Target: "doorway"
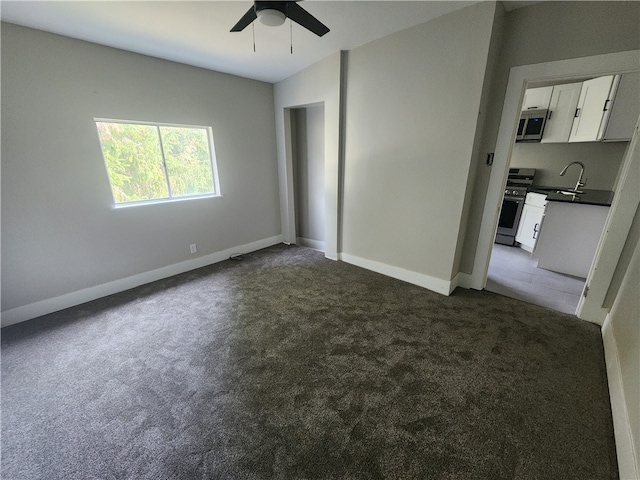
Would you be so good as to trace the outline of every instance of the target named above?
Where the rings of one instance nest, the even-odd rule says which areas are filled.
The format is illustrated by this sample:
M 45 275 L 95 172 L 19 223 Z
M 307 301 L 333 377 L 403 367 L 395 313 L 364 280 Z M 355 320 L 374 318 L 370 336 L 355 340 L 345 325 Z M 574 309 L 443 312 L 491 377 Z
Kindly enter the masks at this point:
M 637 52 L 621 52 L 577 59 L 566 60 L 512 68 L 504 103 L 502 117 L 496 145 L 495 160 L 489 182 L 472 275 L 470 281 L 471 288 L 483 289 L 486 287 L 490 260 L 501 203 L 514 144 L 515 131 L 518 121 L 524 94 L 526 88 L 540 82 L 546 82 L 562 79 L 576 79 L 587 76 L 594 76 L 634 71 L 638 69 Z M 599 242 L 593 264 L 587 278 L 586 286 L 581 294 L 576 315 L 581 318 L 598 323 L 603 323 L 605 311 L 601 306 L 614 271 L 630 226 L 630 221 L 627 205 L 635 205 L 635 187 L 629 183 L 629 171 L 633 158 L 628 151 L 622 161 L 621 172 L 617 181 L 616 192 L 606 224 L 606 233 Z
M 597 195 L 606 195 L 609 203 L 621 165 L 629 141 L 611 142 L 547 143 L 515 143 L 512 149 L 506 191 L 502 206 L 497 237 L 491 253 L 486 286 L 487 290 L 565 313 L 575 314 L 605 221 L 609 208 L 590 204 L 574 206 L 569 203 L 554 203 L 546 206 L 545 196 L 550 194 L 552 199 L 563 201 L 564 197 L 555 193 L 558 189 L 573 188 L 579 173 L 585 184 L 583 188 L 587 195 L 574 198 L 580 203 Z M 564 227 L 556 221 L 547 225 L 545 213 L 552 209 L 555 220 L 560 211 L 579 216 L 583 220 L 571 219 Z M 509 226 L 513 225 L 511 235 L 499 235 L 505 232 L 503 217 L 513 219 Z M 523 214 L 507 216 L 511 204 L 519 204 Z M 573 165 L 566 176 L 560 176 L 566 166 L 579 161 L 584 170 Z
M 313 105 L 290 110 L 291 126 L 291 145 L 294 189 L 295 229 L 296 244 L 312 248 L 319 251 L 325 252 L 325 138 L 324 134 L 325 128 L 324 105 Z

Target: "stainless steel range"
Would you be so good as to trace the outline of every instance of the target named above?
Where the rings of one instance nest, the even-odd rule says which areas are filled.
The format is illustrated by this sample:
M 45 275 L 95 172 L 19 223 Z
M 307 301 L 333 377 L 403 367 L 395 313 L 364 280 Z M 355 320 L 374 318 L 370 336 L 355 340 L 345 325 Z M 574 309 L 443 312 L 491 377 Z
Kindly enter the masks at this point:
M 497 243 L 508 245 L 515 245 L 515 238 L 526 196 L 526 195 L 532 184 L 535 173 L 535 169 L 516 168 L 510 168 L 506 185 L 495 241 Z

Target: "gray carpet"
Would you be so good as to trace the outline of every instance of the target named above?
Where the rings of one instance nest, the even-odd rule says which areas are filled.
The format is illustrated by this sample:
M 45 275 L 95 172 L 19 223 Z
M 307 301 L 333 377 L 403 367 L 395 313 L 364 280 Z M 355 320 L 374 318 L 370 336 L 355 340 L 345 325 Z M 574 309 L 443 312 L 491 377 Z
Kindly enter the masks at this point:
M 450 298 L 343 263 L 332 261 L 309 249 L 280 245 L 248 255 L 243 261 L 227 261 L 7 328 L 2 329 L 2 479 L 30 479 L 560 479 L 615 479 L 617 468 L 600 328 L 570 316 L 490 293 L 458 289 Z

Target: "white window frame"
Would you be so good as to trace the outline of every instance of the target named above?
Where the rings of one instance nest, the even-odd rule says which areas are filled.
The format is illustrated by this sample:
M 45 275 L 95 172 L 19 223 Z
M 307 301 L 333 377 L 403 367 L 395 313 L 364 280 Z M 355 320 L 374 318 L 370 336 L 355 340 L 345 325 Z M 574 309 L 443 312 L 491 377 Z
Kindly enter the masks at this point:
M 109 170 L 102 146 L 102 141 L 98 132 L 98 138 L 112 198 L 112 209 L 118 209 L 153 204 L 178 202 L 197 199 L 222 197 L 220 186 L 215 150 L 214 145 L 213 131 L 211 126 L 194 125 L 130 120 L 114 119 L 95 117 L 94 121 L 97 130 L 97 123 L 114 123 L 151 126 L 156 127 L 158 135 L 162 157 L 164 171 L 168 189 L 169 197 L 127 202 L 116 202 L 113 191 Z M 160 131 L 160 127 L 170 127 L 183 128 L 204 129 L 207 133 L 209 151 L 210 155 L 211 169 L 213 178 L 214 192 L 190 195 L 186 195 L 177 197 L 172 196 L 171 187 L 167 170 L 163 144 Z

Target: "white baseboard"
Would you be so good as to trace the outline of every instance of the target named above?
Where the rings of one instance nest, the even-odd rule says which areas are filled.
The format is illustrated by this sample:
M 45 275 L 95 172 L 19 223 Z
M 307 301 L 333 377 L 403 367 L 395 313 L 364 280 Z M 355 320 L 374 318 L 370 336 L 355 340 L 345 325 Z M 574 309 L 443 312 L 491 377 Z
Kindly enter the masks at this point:
M 587 298 L 582 294 L 577 305 L 576 316 L 579 318 L 601 326 L 603 325 L 605 320 L 609 313 L 609 309 L 604 308 L 600 307 L 598 308 L 591 304 L 588 309 L 584 306 L 587 305 Z
M 455 285 L 466 289 L 470 289 L 474 288 L 473 278 L 471 274 L 464 273 L 460 271 L 454 278 Z
M 306 238 L 302 237 L 296 237 L 296 243 L 301 246 L 307 247 L 321 252 L 325 252 L 325 242 Z
M 410 283 L 447 296 L 452 292 L 455 287 L 454 282 L 440 279 L 399 267 L 394 266 L 348 254 L 344 252 L 340 254 L 340 259 L 346 262 L 378 273 Z
M 621 372 L 618 350 L 611 322 L 611 318 L 608 314 L 601 329 L 602 333 L 609 390 L 616 446 L 619 474 L 621 480 L 640 480 L 640 468 L 636 456 L 633 435 L 631 429 L 629 415 L 623 387 L 623 380 Z
M 157 269 L 80 290 L 49 299 L 43 300 L 2 312 L 1 325 L 3 327 L 18 323 L 106 296 L 127 290 L 145 284 L 212 264 L 228 259 L 233 253 L 248 253 L 277 244 L 282 242 L 282 234 L 242 245 L 237 246 L 207 255 Z

